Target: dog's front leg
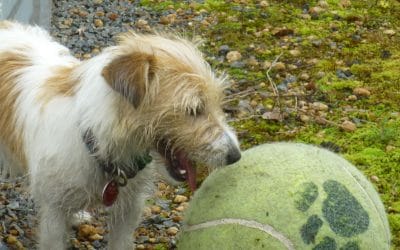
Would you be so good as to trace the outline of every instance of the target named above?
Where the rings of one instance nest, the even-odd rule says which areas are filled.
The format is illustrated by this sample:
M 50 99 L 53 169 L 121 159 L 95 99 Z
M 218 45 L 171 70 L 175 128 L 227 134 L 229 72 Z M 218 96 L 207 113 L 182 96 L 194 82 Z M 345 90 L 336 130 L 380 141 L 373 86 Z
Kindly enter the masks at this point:
M 44 250 L 61 250 L 66 249 L 66 214 L 62 211 L 56 207 L 44 204 L 40 204 L 40 230 L 39 249 Z
M 127 249 L 131 250 L 134 246 L 134 239 L 132 235 L 139 223 L 143 209 L 144 205 L 144 198 L 139 193 L 138 197 L 133 197 L 132 194 L 128 195 L 124 195 L 124 193 L 120 193 L 120 197 L 118 197 L 119 200 L 115 203 L 111 209 L 108 224 L 110 229 L 109 242 L 108 249 L 112 250 L 116 249 L 123 250 Z

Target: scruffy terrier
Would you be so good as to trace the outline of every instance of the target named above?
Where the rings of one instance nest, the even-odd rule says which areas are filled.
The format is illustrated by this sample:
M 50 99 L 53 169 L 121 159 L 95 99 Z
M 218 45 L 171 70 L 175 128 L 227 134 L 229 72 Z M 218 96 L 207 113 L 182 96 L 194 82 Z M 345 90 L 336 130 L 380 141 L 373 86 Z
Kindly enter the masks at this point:
M 213 168 L 230 164 L 240 160 L 240 151 L 236 137 L 225 121 L 221 107 L 224 79 L 216 77 L 194 43 L 175 36 L 142 35 L 131 32 L 120 36 L 118 45 L 106 49 L 100 54 L 86 61 L 81 61 L 71 56 L 67 48 L 54 41 L 42 28 L 4 21 L 0 25 L 0 147 L 3 161 L 7 160 L 7 173 L 28 172 L 31 192 L 40 212 L 40 249 L 65 249 L 67 230 L 73 214 L 90 207 L 107 206 L 110 213 L 108 224 L 110 228 L 109 249 L 133 249 L 132 231 L 138 224 L 144 204 L 145 194 L 158 169 L 178 182 L 187 181 L 191 187 L 195 188 L 196 166 L 208 166 Z

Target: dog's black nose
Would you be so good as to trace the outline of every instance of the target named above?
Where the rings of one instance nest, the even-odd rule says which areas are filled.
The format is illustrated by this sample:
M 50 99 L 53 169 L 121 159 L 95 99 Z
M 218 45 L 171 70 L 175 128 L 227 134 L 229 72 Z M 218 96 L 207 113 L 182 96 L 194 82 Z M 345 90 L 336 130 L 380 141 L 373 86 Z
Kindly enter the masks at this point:
M 234 163 L 240 160 L 241 157 L 241 153 L 239 149 L 235 147 L 236 148 L 231 148 L 228 153 L 227 158 L 227 164 L 229 165 Z

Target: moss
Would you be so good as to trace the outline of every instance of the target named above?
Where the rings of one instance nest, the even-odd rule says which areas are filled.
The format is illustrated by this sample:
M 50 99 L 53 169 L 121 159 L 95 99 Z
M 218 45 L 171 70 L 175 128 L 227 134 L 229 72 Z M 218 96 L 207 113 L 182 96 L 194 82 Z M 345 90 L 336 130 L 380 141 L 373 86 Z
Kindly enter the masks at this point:
M 280 61 L 298 66 L 298 69 L 288 69 L 283 72 L 269 72 L 273 79 L 283 79 L 286 73 L 297 76 L 302 72 L 307 72 L 311 77 L 308 81 L 316 83 L 317 89 L 311 95 L 299 100 L 310 102 L 319 101 L 329 104 L 329 111 L 326 118 L 332 123 L 321 125 L 311 122 L 304 124 L 295 119 L 296 114 L 290 113 L 283 123 L 265 120 L 259 117 L 252 117 L 237 118 L 232 124 L 240 136 L 243 149 L 266 142 L 292 140 L 315 144 L 331 142 L 340 148 L 342 155 L 362 170 L 368 177 L 374 175 L 380 179 L 374 184 L 380 193 L 385 205 L 394 214 L 388 214 L 394 238 L 393 243 L 396 248 L 400 248 L 400 197 L 398 180 L 400 175 L 400 115 L 395 113 L 400 111 L 400 35 L 397 28 L 400 24 L 400 2 L 394 0 L 376 1 L 352 1 L 349 7 L 340 7 L 340 0 L 327 0 L 330 8 L 309 21 L 301 18 L 305 4 L 312 7 L 318 4 L 317 0 L 280 1 L 270 0 L 268 8 L 260 8 L 257 1 L 246 1 L 246 5 L 238 1 L 207 0 L 203 1 L 187 1 L 143 0 L 141 5 L 162 11 L 167 10 L 170 5 L 184 9 L 207 10 L 206 15 L 215 19 L 215 24 L 206 27 L 199 25 L 194 28 L 206 41 L 206 45 L 202 49 L 210 58 L 217 57 L 219 46 L 226 44 L 233 50 L 241 51 L 244 60 L 250 56 L 254 56 L 261 62 L 265 60 L 272 61 L 283 52 Z M 264 70 L 251 68 L 246 65 L 242 68 L 231 68 L 229 63 L 211 60 L 212 65 L 228 73 L 240 90 L 251 88 L 267 81 Z M 355 87 L 366 87 L 372 94 L 368 97 L 361 97 L 351 102 L 346 100 Z M 345 132 L 338 126 L 332 124 L 341 124 L 344 118 L 357 122 L 357 129 L 352 132 Z M 277 37 L 272 34 L 272 30 L 285 27 L 294 30 L 294 36 Z M 353 75 L 350 79 L 338 79 L 336 69 L 348 68 Z M 266 107 L 276 106 L 276 99 L 264 98 L 259 102 Z M 294 48 L 301 50 L 301 56 L 294 58 L 287 52 Z M 398 33 L 392 36 L 382 34 L 385 29 L 395 29 Z M 320 46 L 312 45 L 311 35 L 322 42 Z M 283 110 L 292 108 L 286 100 L 281 100 Z M 308 59 L 318 58 L 318 62 L 314 65 L 306 63 Z M 326 75 L 320 79 L 315 78 L 320 70 Z M 331 48 L 331 43 L 335 43 L 335 48 Z M 281 78 L 275 76 L 280 73 Z M 252 50 L 250 44 L 254 45 Z

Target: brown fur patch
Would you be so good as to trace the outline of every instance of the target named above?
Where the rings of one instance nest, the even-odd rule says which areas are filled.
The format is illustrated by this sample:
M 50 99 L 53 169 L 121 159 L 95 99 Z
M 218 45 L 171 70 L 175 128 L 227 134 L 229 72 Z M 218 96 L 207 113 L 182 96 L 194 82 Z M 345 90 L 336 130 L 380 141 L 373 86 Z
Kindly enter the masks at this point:
M 144 97 L 148 83 L 150 82 L 154 72 L 155 59 L 154 55 L 138 52 L 134 52 L 130 54 L 115 59 L 102 70 L 102 75 L 111 87 L 129 100 L 135 107 L 138 107 Z
M 16 102 L 20 93 L 21 92 L 15 89 L 16 79 L 22 74 L 18 71 L 31 65 L 31 61 L 26 57 L 24 55 L 13 52 L 2 52 L 0 55 L 0 108 L 1 106 L 0 115 L 0 139 L 5 146 L 11 151 L 16 160 L 20 161 L 23 166 L 26 167 L 26 160 L 23 148 L 22 128 L 18 128 L 16 125 Z
M 45 105 L 54 98 L 58 96 L 65 96 L 63 97 L 73 96 L 75 93 L 75 88 L 79 81 L 73 77 L 72 73 L 75 67 L 59 67 L 54 70 L 54 75 L 46 80 L 42 86 L 42 90 L 38 97 L 39 100 Z

